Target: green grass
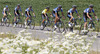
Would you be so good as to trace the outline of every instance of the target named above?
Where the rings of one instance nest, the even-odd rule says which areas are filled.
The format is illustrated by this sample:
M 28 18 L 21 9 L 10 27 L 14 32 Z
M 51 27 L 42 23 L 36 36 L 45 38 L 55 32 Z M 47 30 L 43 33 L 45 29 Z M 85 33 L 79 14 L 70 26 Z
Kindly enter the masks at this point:
M 11 34 L 0 34 L 0 38 L 11 38 L 9 39 L 15 38 L 15 35 Z
M 21 7 L 23 11 L 22 10 L 23 14 L 25 10 L 29 5 L 32 5 L 35 13 L 36 15 L 35 22 L 38 22 L 36 23 L 38 26 L 39 21 L 43 18 L 41 18 L 41 13 L 43 9 L 47 6 L 50 6 L 52 8 L 49 10 L 53 11 L 51 10 L 55 8 L 59 5 L 57 4 L 61 4 L 63 7 L 64 14 L 65 16 L 67 15 L 67 11 L 71 8 L 72 8 L 72 5 L 77 5 L 78 6 L 77 11 L 78 9 L 79 14 L 81 17 L 82 19 L 83 17 L 83 13 L 84 9 L 89 8 L 87 7 L 91 4 L 94 4 L 95 7 L 94 8 L 95 11 L 97 16 L 98 16 L 99 19 L 100 15 L 100 12 L 99 14 L 100 10 L 98 9 L 100 9 L 99 5 L 100 6 L 99 2 L 100 4 L 100 1 L 98 0 L 93 1 L 95 0 L 0 0 L 0 11 L 1 15 L 0 13 L 0 19 L 1 19 L 3 15 L 2 16 L 2 11 L 5 6 L 8 5 L 10 9 L 10 11 L 12 15 L 12 17 L 10 17 L 10 19 L 11 21 L 14 17 L 14 8 L 15 8 L 17 4 L 21 4 Z M 74 14 L 75 18 L 77 18 L 76 14 Z M 66 21 L 68 21 L 68 18 L 66 17 Z M 25 17 L 21 17 L 22 19 Z M 83 24 L 83 19 L 82 22 Z

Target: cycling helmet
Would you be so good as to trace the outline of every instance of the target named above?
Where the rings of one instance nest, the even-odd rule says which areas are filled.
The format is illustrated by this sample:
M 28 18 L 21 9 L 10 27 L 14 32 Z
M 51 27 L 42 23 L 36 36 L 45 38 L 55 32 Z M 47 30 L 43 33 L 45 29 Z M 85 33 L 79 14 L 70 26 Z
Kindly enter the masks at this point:
M 19 6 L 20 6 L 20 4 L 16 5 Z
M 72 6 L 73 8 L 77 8 L 77 6 L 75 5 Z
M 62 8 L 62 5 L 58 5 L 58 8 Z
M 6 5 L 6 8 L 8 8 L 8 5 Z
M 51 7 L 47 6 L 46 9 L 49 9 Z
M 95 6 L 92 4 L 90 4 L 89 7 L 92 8 Z
M 29 7 L 30 8 L 32 8 L 31 4 Z

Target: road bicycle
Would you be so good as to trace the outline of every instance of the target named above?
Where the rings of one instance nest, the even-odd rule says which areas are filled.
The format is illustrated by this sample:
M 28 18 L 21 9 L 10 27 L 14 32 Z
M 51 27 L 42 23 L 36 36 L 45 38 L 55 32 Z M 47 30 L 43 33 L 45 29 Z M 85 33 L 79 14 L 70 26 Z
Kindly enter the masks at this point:
M 10 26 L 10 21 L 8 17 L 4 17 L 6 18 L 2 18 L 1 21 L 1 26 L 5 26 L 4 25 L 8 27 Z
M 39 23 L 41 31 L 42 29 L 43 31 L 46 27 L 49 32 L 51 29 L 52 22 L 49 18 L 47 19 L 42 23 L 42 19 Z
M 28 19 L 26 24 L 24 21 L 23 27 L 25 28 L 29 27 L 30 29 L 34 29 L 35 25 L 35 22 L 33 18 L 32 19 L 32 15 L 31 18 Z
M 23 24 L 22 19 L 21 17 L 20 19 L 18 15 L 15 22 L 14 18 L 12 21 L 12 25 L 15 27 L 19 27 L 22 28 L 22 22 Z
M 53 26 L 52 27 L 52 31 L 56 31 L 58 29 L 58 31 L 62 33 L 64 30 L 64 23 L 61 19 L 61 17 L 59 17 L 59 19 L 56 25 L 57 27 L 57 28 L 53 27 L 55 26 L 54 21 L 52 21 Z

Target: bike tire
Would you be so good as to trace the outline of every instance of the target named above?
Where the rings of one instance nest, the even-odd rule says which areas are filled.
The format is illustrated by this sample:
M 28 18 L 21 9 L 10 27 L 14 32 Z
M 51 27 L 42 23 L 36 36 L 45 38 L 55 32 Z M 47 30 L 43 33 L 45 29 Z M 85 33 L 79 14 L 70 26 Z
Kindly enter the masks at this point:
M 44 30 L 45 26 L 45 25 L 43 22 L 43 27 L 41 29 L 42 21 L 43 20 L 39 21 L 39 28 L 40 30 Z
M 8 28 L 10 25 L 10 20 L 8 18 L 5 23 L 5 24 Z
M 33 19 L 30 25 L 29 24 L 30 28 L 30 29 L 34 29 L 35 27 L 35 23 Z
M 48 31 L 51 31 L 52 30 L 51 26 L 52 28 L 52 22 L 53 21 L 49 20 L 46 25 L 45 25 Z
M 2 22 L 2 18 L 1 21 L 0 25 L 3 26 L 4 26 L 4 23 Z
M 63 32 L 66 33 L 67 32 L 69 27 L 68 28 L 68 23 L 64 23 L 64 25 Z
M 62 33 L 64 29 L 64 24 L 65 23 L 61 22 L 61 27 L 58 23 L 58 28 L 59 32 L 61 32 Z
M 19 22 L 16 23 L 19 28 L 22 28 L 23 24 L 22 19 L 20 19 Z

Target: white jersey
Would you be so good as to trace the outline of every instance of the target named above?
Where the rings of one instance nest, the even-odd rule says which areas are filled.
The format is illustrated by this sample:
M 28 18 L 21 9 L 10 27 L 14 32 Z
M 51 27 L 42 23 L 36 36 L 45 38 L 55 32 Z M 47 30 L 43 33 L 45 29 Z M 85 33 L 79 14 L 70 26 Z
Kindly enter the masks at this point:
M 9 9 L 7 9 L 6 7 L 4 8 L 2 13 L 4 14 L 4 10 L 6 14 L 8 10 L 9 11 Z
M 5 7 L 3 10 L 4 11 L 8 11 L 10 10 Z

